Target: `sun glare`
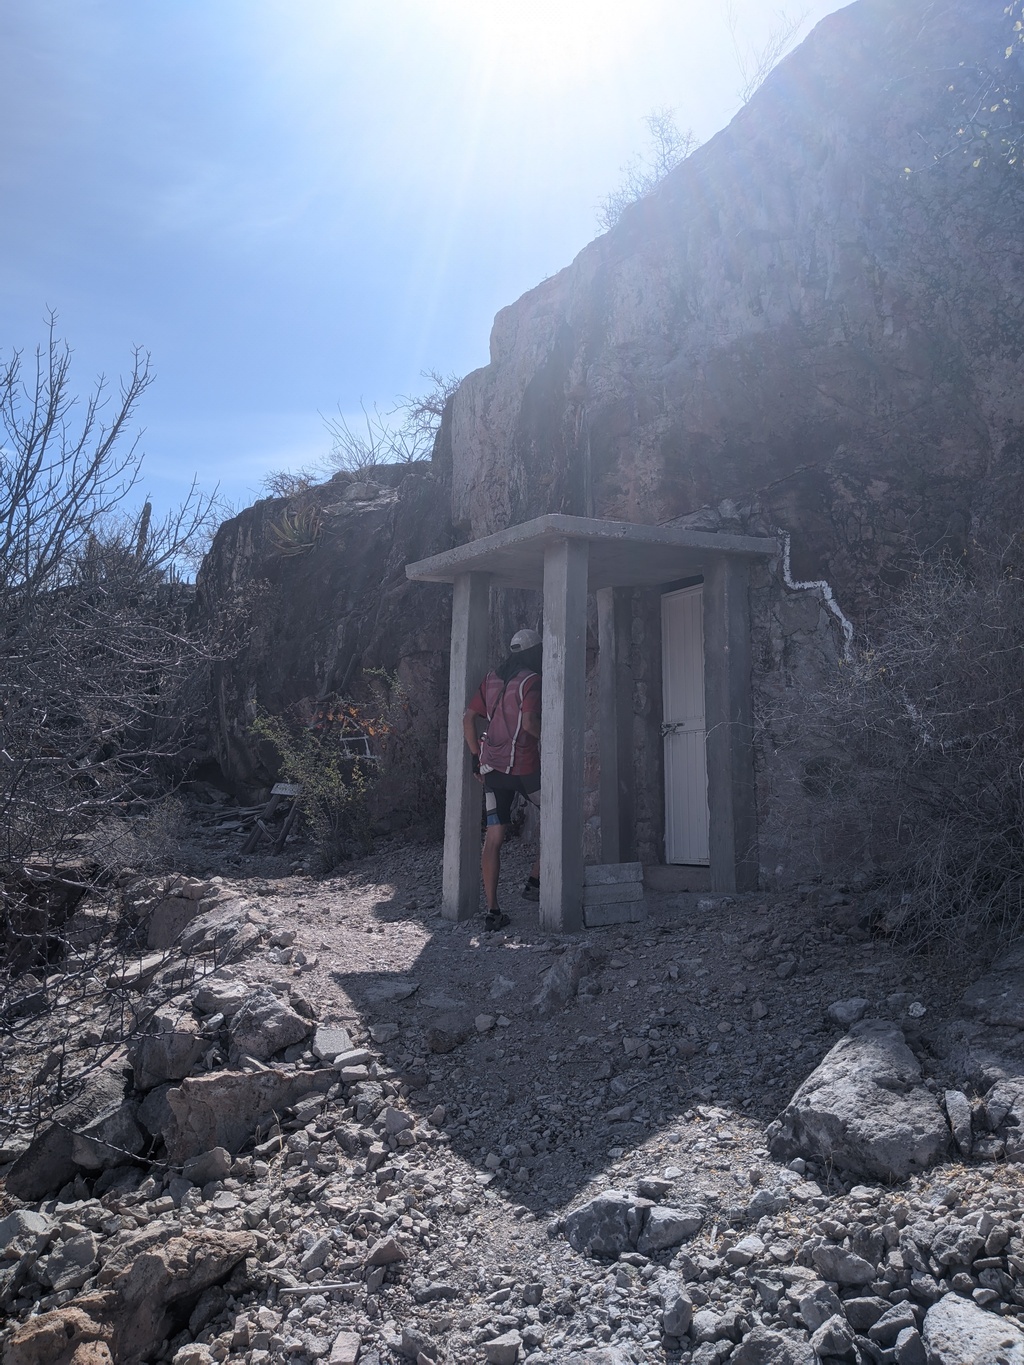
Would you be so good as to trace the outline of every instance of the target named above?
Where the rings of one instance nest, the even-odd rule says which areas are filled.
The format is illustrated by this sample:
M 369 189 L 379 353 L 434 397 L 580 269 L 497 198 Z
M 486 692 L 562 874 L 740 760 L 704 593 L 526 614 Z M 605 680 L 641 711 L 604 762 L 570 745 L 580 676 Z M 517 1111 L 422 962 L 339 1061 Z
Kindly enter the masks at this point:
M 434 12 L 460 46 L 468 49 L 471 56 L 512 82 L 557 88 L 596 76 L 622 59 L 624 49 L 633 45 L 645 5 L 634 7 L 621 5 L 621 0 L 517 0 L 513 5 L 502 0 L 440 0 Z

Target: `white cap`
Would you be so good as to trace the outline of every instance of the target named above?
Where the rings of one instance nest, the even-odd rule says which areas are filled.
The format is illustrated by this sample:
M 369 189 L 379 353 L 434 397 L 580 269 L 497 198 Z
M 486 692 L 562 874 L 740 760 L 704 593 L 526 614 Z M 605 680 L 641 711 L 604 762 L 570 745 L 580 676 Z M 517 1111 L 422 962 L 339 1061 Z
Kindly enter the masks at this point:
M 520 652 L 542 645 L 542 635 L 533 629 L 520 629 L 512 638 L 509 649 L 513 652 Z

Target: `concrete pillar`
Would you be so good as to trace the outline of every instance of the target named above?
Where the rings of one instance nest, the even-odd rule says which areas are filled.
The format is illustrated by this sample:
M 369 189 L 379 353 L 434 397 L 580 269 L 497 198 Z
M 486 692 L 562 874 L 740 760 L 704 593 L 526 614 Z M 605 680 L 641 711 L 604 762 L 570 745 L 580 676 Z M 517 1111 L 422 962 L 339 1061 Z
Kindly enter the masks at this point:
M 479 908 L 482 793 L 482 784 L 473 776 L 471 756 L 463 738 L 463 715 L 468 702 L 486 672 L 489 629 L 489 574 L 468 572 L 454 581 L 449 698 L 445 824 L 443 863 L 443 916 L 450 920 L 463 920 L 476 914 Z
M 628 664 L 631 639 L 632 589 L 605 588 L 597 591 L 599 646 L 599 692 L 598 701 L 599 723 L 601 848 L 602 863 L 609 864 L 635 861 L 635 834 L 634 765 L 632 735 L 632 677 Z
M 710 814 L 710 867 L 712 890 L 725 892 L 757 890 L 758 870 L 752 730 L 749 574 L 747 562 L 737 557 L 716 554 L 705 567 L 703 599 L 705 656 L 705 700 L 707 739 L 708 793 Z
M 546 547 L 544 561 L 544 602 L 541 824 L 541 877 L 540 926 L 551 931 L 574 931 L 582 928 L 583 850 L 583 774 L 588 546 L 583 540 L 565 540 Z

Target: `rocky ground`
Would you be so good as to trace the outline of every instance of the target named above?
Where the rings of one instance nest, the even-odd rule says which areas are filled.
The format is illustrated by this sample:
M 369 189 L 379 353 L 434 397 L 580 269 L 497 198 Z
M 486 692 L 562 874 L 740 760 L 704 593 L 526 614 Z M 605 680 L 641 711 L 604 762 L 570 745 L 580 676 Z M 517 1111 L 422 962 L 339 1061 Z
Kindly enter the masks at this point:
M 871 938 L 855 896 L 808 887 L 795 897 L 648 895 L 646 922 L 560 937 L 538 931 L 536 907 L 516 899 L 528 853 L 513 844 L 505 868 L 510 929 L 495 935 L 439 918 L 440 848 L 396 843 L 333 878 L 316 881 L 280 860 L 237 859 L 238 832 L 226 828 L 209 841 L 206 875 L 134 884 L 126 897 L 137 948 L 89 994 L 36 980 L 8 1004 L 7 1089 L 19 1096 L 19 1072 L 59 1055 L 73 1095 L 54 1123 L 8 1131 L 0 1241 L 0 1302 L 8 1316 L 4 1365 L 99 1365 L 110 1360 L 238 1363 L 555 1362 L 777 1365 L 819 1361 L 1024 1363 L 1024 1253 L 1019 1156 L 1024 1156 L 1024 994 L 1016 958 L 969 978 Z

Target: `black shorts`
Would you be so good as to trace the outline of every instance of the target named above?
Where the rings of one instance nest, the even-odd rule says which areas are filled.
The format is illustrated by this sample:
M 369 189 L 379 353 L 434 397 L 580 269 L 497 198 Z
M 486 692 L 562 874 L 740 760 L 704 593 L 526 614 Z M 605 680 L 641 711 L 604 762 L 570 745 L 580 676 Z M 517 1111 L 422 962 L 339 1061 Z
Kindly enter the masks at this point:
M 541 782 L 540 772 L 520 776 L 491 771 L 484 775 L 485 799 L 488 825 L 508 825 L 511 821 L 511 811 L 515 795 L 519 793 L 538 807 Z

